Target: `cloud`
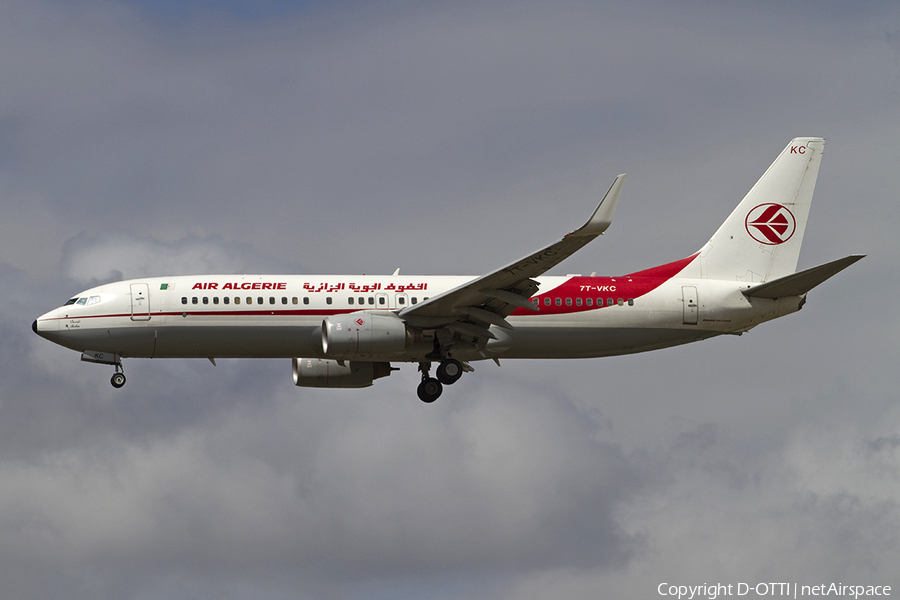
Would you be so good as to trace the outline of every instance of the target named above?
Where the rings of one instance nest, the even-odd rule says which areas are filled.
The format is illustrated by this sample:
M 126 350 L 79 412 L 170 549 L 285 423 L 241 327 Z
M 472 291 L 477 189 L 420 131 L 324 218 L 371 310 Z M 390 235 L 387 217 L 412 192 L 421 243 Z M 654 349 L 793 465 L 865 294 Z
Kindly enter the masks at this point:
M 449 569 L 458 575 L 478 577 L 543 564 L 613 565 L 621 563 L 631 544 L 611 519 L 612 510 L 635 490 L 633 470 L 614 446 L 592 441 L 593 435 L 573 411 L 557 412 L 513 388 L 490 386 L 481 393 L 482 401 L 446 408 L 442 420 L 414 405 L 397 403 L 347 412 L 316 401 L 303 403 L 286 394 L 261 406 L 247 406 L 181 432 L 141 443 L 106 436 L 80 450 L 45 454 L 41 460 L 7 463 L 0 471 L 0 529 L 9 532 L 0 554 L 14 554 L 26 547 L 54 563 L 74 567 L 104 564 L 123 570 L 176 571 L 186 568 L 207 578 L 239 579 L 270 571 L 296 585 L 309 579 L 335 582 L 385 578 L 426 579 Z
M 184 275 L 189 274 L 258 272 L 265 269 L 286 270 L 289 263 L 268 257 L 262 257 L 245 245 L 214 238 L 188 237 L 169 243 L 150 237 L 137 238 L 121 233 L 105 233 L 97 236 L 79 235 L 67 240 L 64 246 L 62 265 L 64 276 L 75 281 L 96 285 L 110 281 L 162 275 Z

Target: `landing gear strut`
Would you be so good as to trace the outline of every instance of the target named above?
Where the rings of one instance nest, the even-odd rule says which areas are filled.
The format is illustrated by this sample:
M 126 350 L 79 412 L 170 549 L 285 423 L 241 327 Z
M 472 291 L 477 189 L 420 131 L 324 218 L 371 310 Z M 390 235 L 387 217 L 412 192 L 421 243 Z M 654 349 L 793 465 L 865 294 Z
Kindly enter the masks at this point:
M 417 395 L 424 403 L 432 403 L 441 395 L 443 388 L 441 381 L 435 378 L 429 376 L 430 363 L 426 362 L 419 363 L 419 369 L 422 373 L 422 379 L 417 389 Z M 438 372 L 440 375 L 440 368 Z

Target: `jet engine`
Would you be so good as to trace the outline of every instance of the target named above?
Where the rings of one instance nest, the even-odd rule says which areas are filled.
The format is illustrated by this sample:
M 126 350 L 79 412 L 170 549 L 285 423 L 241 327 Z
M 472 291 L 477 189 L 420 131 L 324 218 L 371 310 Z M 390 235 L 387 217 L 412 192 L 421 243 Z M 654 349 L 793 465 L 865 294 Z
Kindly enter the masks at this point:
M 294 358 L 292 362 L 293 380 L 296 386 L 305 387 L 340 388 L 358 388 L 371 386 L 375 379 L 389 375 L 392 369 L 389 362 L 366 362 L 350 361 L 341 365 L 337 360 L 313 358 Z
M 322 325 L 322 344 L 323 352 L 326 356 L 338 359 L 365 358 L 395 354 L 403 351 L 408 346 L 407 328 L 403 320 L 391 313 L 358 312 L 349 314 L 331 316 L 324 319 Z

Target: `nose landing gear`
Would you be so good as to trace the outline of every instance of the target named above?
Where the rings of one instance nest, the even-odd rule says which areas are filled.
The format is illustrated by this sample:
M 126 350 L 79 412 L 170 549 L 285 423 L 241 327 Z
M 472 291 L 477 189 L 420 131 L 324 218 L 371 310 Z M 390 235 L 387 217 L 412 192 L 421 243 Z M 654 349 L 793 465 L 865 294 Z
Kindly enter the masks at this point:
M 124 371 L 121 359 L 117 355 L 116 358 L 117 360 L 113 363 L 115 367 L 115 372 L 112 376 L 110 381 L 112 386 L 117 389 L 118 389 L 124 386 L 126 382 L 126 378 L 124 374 Z
M 121 357 L 117 354 L 105 352 L 88 350 L 83 352 L 81 360 L 85 362 L 89 362 L 99 364 L 109 364 L 115 366 L 115 371 L 110 381 L 113 387 L 118 389 L 124 386 L 126 379 L 123 369 Z
M 111 385 L 115 388 L 120 388 L 124 386 L 126 381 L 126 377 L 125 377 L 124 373 L 118 371 L 112 375 L 111 380 Z

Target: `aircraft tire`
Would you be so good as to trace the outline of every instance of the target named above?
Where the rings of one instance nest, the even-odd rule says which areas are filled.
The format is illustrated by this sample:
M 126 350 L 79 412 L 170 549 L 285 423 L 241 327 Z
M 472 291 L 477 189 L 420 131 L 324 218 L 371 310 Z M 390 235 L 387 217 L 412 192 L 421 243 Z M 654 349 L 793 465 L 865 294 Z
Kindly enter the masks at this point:
M 419 385 L 417 389 L 417 393 L 420 400 L 426 403 L 432 403 L 441 395 L 443 387 L 440 381 L 435 378 L 425 378 Z
M 461 363 L 454 359 L 447 359 L 440 364 L 436 371 L 437 378 L 442 384 L 451 385 L 460 379 L 463 373 L 463 369 Z
M 124 386 L 126 381 L 126 376 L 122 373 L 114 373 L 110 380 L 113 387 L 118 389 Z

